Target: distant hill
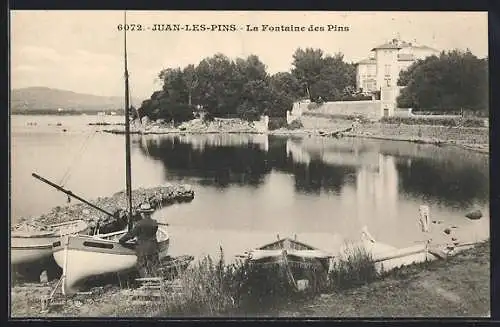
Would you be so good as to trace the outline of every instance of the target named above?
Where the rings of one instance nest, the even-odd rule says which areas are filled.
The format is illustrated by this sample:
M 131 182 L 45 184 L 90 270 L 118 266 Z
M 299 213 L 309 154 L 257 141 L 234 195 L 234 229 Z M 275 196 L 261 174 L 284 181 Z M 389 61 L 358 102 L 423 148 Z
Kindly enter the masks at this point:
M 29 88 L 13 89 L 11 92 L 11 108 L 12 112 L 22 112 L 42 110 L 50 111 L 52 110 L 56 111 L 60 108 L 67 110 L 92 111 L 97 111 L 116 110 L 123 109 L 124 103 L 124 97 L 116 96 L 99 96 L 95 95 L 78 93 L 70 91 L 50 88 L 46 87 L 27 87 Z M 132 104 L 138 106 L 142 102 L 138 99 L 132 99 Z

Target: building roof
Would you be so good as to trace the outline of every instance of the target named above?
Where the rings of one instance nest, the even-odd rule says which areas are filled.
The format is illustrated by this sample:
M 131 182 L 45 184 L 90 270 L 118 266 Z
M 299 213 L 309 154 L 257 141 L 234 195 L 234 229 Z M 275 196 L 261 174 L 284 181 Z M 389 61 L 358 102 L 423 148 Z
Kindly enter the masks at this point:
M 371 51 L 373 51 L 381 49 L 398 49 L 398 50 L 402 48 L 399 44 L 395 44 L 395 43 L 388 42 L 388 43 L 383 44 L 373 48 Z
M 402 41 L 401 40 L 399 44 L 402 48 L 411 47 L 412 47 L 412 43 L 410 42 Z
M 400 38 L 394 38 L 392 40 L 373 48 L 371 51 L 374 51 L 380 49 L 396 49 L 409 48 L 425 50 L 429 50 L 437 52 L 439 51 L 435 49 L 428 46 L 412 44 L 411 42 L 407 42 L 399 39 Z
M 414 54 L 409 54 L 402 53 L 398 54 L 398 61 L 413 61 L 415 59 L 413 55 Z
M 367 58 L 362 60 L 358 62 L 356 63 L 358 64 L 376 64 L 376 62 L 375 58 Z
M 423 45 L 417 46 L 413 45 L 415 46 L 412 46 L 412 48 L 417 49 L 427 50 L 431 50 L 436 52 L 440 52 L 439 51 L 435 49 L 428 46 Z

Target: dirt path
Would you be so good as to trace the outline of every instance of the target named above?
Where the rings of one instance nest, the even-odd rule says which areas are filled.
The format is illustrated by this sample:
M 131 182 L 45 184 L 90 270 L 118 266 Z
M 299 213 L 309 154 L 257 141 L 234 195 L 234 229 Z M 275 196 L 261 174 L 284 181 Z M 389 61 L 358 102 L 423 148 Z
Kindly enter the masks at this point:
M 322 294 L 314 299 L 303 303 L 289 305 L 271 315 L 302 317 L 472 317 L 490 317 L 490 283 L 489 244 L 485 244 L 444 261 L 437 261 L 422 265 L 404 268 L 380 281 L 341 293 Z

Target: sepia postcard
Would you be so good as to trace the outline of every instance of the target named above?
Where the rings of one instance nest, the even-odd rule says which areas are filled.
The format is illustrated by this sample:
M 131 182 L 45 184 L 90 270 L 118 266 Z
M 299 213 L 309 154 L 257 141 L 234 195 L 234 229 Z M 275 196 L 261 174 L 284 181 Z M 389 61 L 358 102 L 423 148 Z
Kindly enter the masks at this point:
M 93 317 L 157 317 L 336 318 L 445 317 L 490 318 L 490 256 L 488 16 L 486 12 L 188 11 L 12 10 L 10 19 L 10 314 L 12 318 Z

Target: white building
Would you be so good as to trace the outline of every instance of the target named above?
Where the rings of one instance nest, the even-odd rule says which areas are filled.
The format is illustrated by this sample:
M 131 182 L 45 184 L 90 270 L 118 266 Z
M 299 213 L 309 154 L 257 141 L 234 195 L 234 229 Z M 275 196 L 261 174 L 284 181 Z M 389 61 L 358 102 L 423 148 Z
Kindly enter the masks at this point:
M 384 87 L 392 88 L 396 86 L 400 71 L 405 69 L 418 59 L 423 59 L 432 55 L 438 55 L 439 51 L 428 46 L 402 41 L 398 39 L 393 40 L 373 48 L 368 58 L 357 63 L 357 68 L 356 83 L 357 89 L 361 89 L 365 92 L 379 91 Z

